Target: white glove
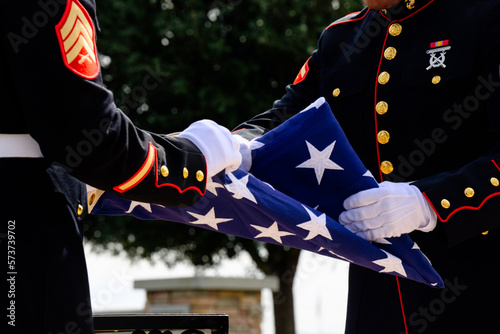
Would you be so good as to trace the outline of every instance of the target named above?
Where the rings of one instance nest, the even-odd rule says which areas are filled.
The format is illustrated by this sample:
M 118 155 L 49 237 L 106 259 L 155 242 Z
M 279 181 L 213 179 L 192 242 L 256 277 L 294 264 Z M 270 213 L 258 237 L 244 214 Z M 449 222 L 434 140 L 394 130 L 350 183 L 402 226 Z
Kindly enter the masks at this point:
M 250 170 L 252 163 L 252 158 L 251 154 L 250 141 L 237 134 L 233 133 L 233 138 L 237 140 L 239 142 L 240 146 L 239 151 L 242 156 L 242 162 L 239 168 L 247 172 Z
M 210 120 L 202 120 L 191 124 L 188 128 L 179 134 L 178 137 L 185 138 L 194 143 L 205 157 L 207 166 L 207 177 L 211 177 L 226 169 L 226 173 L 234 171 L 240 166 L 242 159 L 239 149 L 239 145 L 238 141 L 234 139 L 229 130 Z
M 394 183 L 386 181 L 379 184 L 379 188 L 365 190 L 351 196 L 344 201 L 344 208 L 348 211 L 344 211 L 339 217 L 339 222 L 352 232 L 364 239 L 370 241 L 375 241 L 380 239 L 399 236 L 417 230 L 425 232 L 430 232 L 436 227 L 437 221 L 437 216 L 417 187 L 404 183 Z

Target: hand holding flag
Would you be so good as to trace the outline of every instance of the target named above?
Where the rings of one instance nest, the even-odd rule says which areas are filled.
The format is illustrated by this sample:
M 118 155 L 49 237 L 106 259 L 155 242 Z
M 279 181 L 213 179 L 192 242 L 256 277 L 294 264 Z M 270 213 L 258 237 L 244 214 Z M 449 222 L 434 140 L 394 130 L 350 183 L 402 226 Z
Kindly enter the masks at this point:
M 437 219 L 436 215 L 418 188 L 412 185 L 404 183 L 394 183 L 386 181 L 380 184 L 378 188 L 366 190 L 351 196 L 344 201 L 344 206 L 346 210 L 339 216 L 339 222 L 352 232 L 364 239 L 370 241 L 375 241 L 383 238 L 394 237 L 398 237 L 403 234 L 407 234 L 415 230 L 426 232 L 432 231 L 437 226 Z
M 252 142 L 252 166 L 249 174 L 240 169 L 228 174 L 219 173 L 207 185 L 207 194 L 194 206 L 182 209 L 128 201 L 107 193 L 103 194 L 91 212 L 95 214 L 120 215 L 132 215 L 140 219 L 167 220 L 201 227 L 236 236 L 302 249 L 343 260 L 381 272 L 404 277 L 433 286 L 444 286 L 442 280 L 416 245 L 408 236 L 384 240 L 378 247 L 355 235 L 336 221 L 343 210 L 342 202 L 349 196 L 363 190 L 378 187 L 377 183 L 357 157 L 324 99 L 320 99 L 304 111 Z

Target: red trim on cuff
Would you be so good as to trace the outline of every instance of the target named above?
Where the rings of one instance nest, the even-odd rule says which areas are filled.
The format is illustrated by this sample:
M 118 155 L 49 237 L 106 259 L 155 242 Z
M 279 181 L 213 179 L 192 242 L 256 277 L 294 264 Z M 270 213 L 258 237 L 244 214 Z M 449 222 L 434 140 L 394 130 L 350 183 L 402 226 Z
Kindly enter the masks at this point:
M 195 190 L 203 196 L 206 192 L 207 177 L 204 178 L 204 184 L 203 191 L 200 187 L 192 186 L 182 190 L 178 185 L 170 183 L 159 184 L 158 162 L 157 153 L 157 148 L 150 142 L 147 156 L 143 164 L 135 174 L 128 180 L 122 184 L 113 188 L 116 192 L 123 193 L 133 188 L 142 182 L 149 173 L 154 165 L 155 167 L 156 176 L 155 179 L 155 186 L 158 188 L 167 186 L 175 188 L 179 193 L 183 193 L 189 190 Z M 204 156 L 205 162 L 206 167 L 206 160 Z M 206 173 L 206 169 L 204 172 Z
M 189 187 L 183 190 L 177 185 L 171 183 L 167 183 L 159 184 L 159 183 L 158 162 L 156 158 L 156 168 L 155 166 L 156 172 L 156 176 L 155 185 L 158 189 L 159 188 L 167 186 L 175 188 L 181 194 L 189 190 L 195 190 L 202 196 L 204 196 L 206 192 L 206 188 L 207 180 L 206 171 L 205 169 L 205 174 L 203 192 L 199 187 L 193 186 Z M 205 167 L 206 165 L 206 159 L 204 156 L 205 162 Z
M 500 192 L 496 193 L 491 194 L 484 199 L 479 206 L 475 207 L 470 206 L 466 206 L 460 207 L 452 211 L 449 215 L 444 218 L 441 217 L 425 193 L 423 193 L 427 200 L 428 201 L 435 212 L 439 220 L 444 223 L 448 221 L 451 217 L 453 215 L 458 212 L 467 209 L 474 210 L 478 210 L 491 198 L 500 195 Z
M 149 143 L 149 147 L 147 156 L 143 164 L 135 174 L 128 180 L 122 184 L 112 188 L 119 193 L 123 193 L 133 188 L 139 184 L 149 173 L 155 161 L 157 156 L 157 150 L 155 146 L 151 143 Z
M 473 210 L 478 210 L 490 199 L 496 196 L 500 196 L 500 192 L 493 193 L 488 196 L 481 202 L 479 206 L 475 207 L 471 206 L 463 206 L 456 209 L 451 212 L 444 218 L 440 216 L 433 204 L 425 192 L 423 192 L 423 194 L 430 205 L 436 214 L 439 220 L 443 223 L 448 221 L 451 217 L 453 215 L 458 212 L 462 210 L 468 209 Z M 498 170 L 500 171 L 500 168 L 498 164 L 493 160 L 491 160 Z

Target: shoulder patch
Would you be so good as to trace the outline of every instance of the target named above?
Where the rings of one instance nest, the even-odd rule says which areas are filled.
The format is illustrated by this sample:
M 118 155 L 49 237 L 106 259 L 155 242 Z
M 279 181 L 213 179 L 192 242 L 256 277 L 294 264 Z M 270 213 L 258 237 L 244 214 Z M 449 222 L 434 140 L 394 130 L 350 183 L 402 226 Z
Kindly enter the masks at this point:
M 327 30 L 333 26 L 344 23 L 361 20 L 362 19 L 367 15 L 370 10 L 369 8 L 365 8 L 364 10 L 356 12 L 354 12 L 343 17 L 337 20 L 328 26 L 325 30 Z
M 99 73 L 100 68 L 95 40 L 95 28 L 91 18 L 87 11 L 78 0 L 68 0 L 65 11 L 61 20 L 55 27 L 64 63 L 68 69 L 80 76 L 87 79 L 94 79 Z
M 309 61 L 311 58 L 310 56 L 309 58 L 303 66 L 299 72 L 293 83 L 294 85 L 299 83 L 303 81 L 306 77 L 309 71 Z

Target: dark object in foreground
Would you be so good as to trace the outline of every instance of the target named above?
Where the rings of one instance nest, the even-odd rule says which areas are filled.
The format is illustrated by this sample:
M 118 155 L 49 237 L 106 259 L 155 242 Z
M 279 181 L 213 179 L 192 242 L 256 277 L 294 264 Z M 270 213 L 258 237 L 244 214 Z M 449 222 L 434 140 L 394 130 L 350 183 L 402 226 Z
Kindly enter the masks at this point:
M 117 332 L 150 333 L 170 333 L 170 330 L 184 330 L 183 334 L 202 334 L 201 330 L 210 330 L 210 334 L 228 334 L 229 319 L 228 315 L 222 314 L 104 314 L 94 316 L 94 325 L 95 333 Z

